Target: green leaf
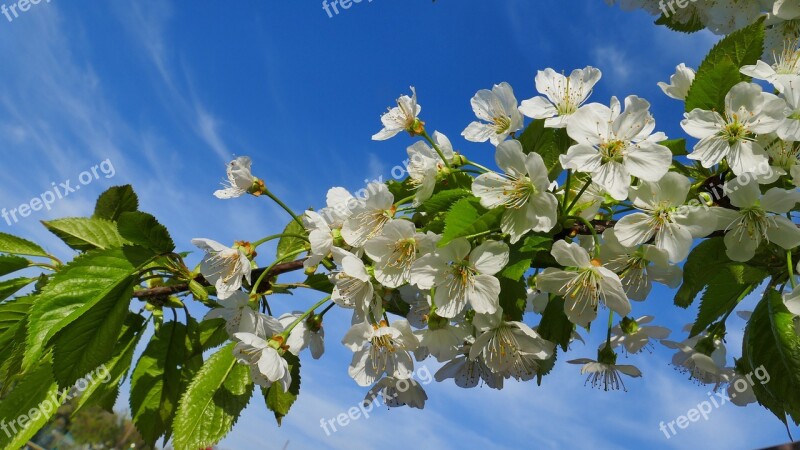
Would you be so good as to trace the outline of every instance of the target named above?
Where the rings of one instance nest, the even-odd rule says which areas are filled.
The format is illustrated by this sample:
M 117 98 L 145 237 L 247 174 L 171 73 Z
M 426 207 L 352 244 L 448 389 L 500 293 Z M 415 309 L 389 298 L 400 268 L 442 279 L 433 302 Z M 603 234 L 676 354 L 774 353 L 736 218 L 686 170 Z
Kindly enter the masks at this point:
M 541 319 L 537 332 L 545 339 L 558 345 L 566 352 L 568 348 L 575 326 L 567 317 L 564 311 L 565 303 L 563 297 L 551 297 Z
M 109 298 L 111 302 L 131 294 L 123 292 L 124 289 L 132 289 L 132 284 L 140 268 L 148 262 L 151 252 L 137 247 L 127 247 L 90 251 L 78 257 L 53 276 L 50 281 L 43 289 L 31 312 L 29 323 L 28 348 L 25 359 L 25 367 L 29 367 L 40 358 L 43 349 L 47 342 L 58 332 L 98 304 Z
M 515 280 L 521 279 L 528 270 L 531 269 L 531 264 L 540 252 L 550 252 L 553 240 L 551 236 L 530 235 L 520 242 L 511 246 L 509 262 L 504 269 L 500 272 L 500 276 Z
M 4 342 L 4 335 L 10 330 L 15 328 L 27 315 L 34 301 L 35 296 L 30 296 L 20 297 L 0 304 L 0 348 L 1 350 Z M 1 357 L 3 352 L 0 352 Z
M 689 307 L 697 296 L 708 284 L 710 280 L 708 274 L 720 271 L 731 262 L 726 253 L 726 247 L 722 237 L 715 237 L 702 242 L 692 250 L 683 268 L 683 282 L 676 295 L 674 301 L 675 305 L 685 308 Z
M 558 348 L 556 347 L 552 354 L 550 358 L 544 360 L 538 361 L 537 374 L 537 385 L 541 386 L 543 377 L 547 375 L 552 371 L 555 366 L 557 360 Z
M 60 406 L 67 393 L 59 394 L 56 384 L 53 380 L 51 370 L 52 366 L 50 362 L 43 362 L 27 373 L 21 380 L 0 403 L 0 423 L 7 426 L 8 431 L 0 432 L 0 448 L 7 449 L 19 449 L 25 447 L 28 441 L 42 428 L 47 424 Z
M 112 358 L 117 340 L 120 335 L 130 307 L 135 280 L 130 276 L 128 283 L 121 283 L 102 297 L 99 301 L 68 324 L 54 337 L 54 375 L 60 386 L 66 388 L 71 386 L 77 381 Z
M 498 279 L 500 283 L 501 290 L 499 298 L 499 303 L 503 310 L 503 315 L 505 320 L 516 321 L 522 321 L 527 301 L 527 286 L 524 280 L 499 277 Z
M 0 397 L 4 396 L 3 391 L 10 387 L 11 380 L 22 372 L 21 365 L 25 350 L 25 337 L 27 332 L 26 317 L 36 297 L 34 294 L 18 298 L 0 304 L 0 362 L 0 386 Z
M 24 258 L 19 256 L 9 255 L 0 255 L 0 276 L 7 275 L 23 269 L 29 267 L 30 261 Z
M 0 253 L 4 253 L 14 255 L 48 257 L 48 253 L 38 245 L 30 241 L 8 234 L 0 232 Z
M 452 189 L 450 190 L 444 190 L 435 194 L 421 204 L 418 208 L 419 211 L 429 214 L 434 214 L 446 211 L 450 209 L 454 203 L 466 197 L 473 197 L 472 192 L 465 189 Z
M 441 248 L 456 238 L 470 236 L 494 229 L 499 226 L 500 220 L 504 210 L 503 208 L 496 208 L 492 210 L 487 210 L 480 205 L 479 201 L 475 198 L 465 198 L 455 203 L 446 216 L 444 233 L 438 244 Z
M 687 139 L 683 138 L 678 139 L 666 140 L 659 143 L 659 144 L 669 148 L 673 155 L 674 156 L 684 156 L 688 154 L 686 147 L 686 140 Z
M 0 282 L 0 302 L 8 298 L 26 286 L 37 280 L 36 278 L 16 278 L 14 279 L 7 280 Z
M 702 296 L 698 316 L 691 330 L 690 337 L 697 335 L 704 330 L 716 320 L 733 310 L 740 301 L 757 287 L 767 276 L 767 272 L 742 264 L 731 264 L 721 271 L 711 276 L 707 288 Z
M 186 350 L 187 329 L 184 324 L 172 321 L 164 324 L 148 345 L 140 358 L 132 375 L 130 401 L 132 419 L 146 443 L 154 449 L 156 441 L 170 431 L 175 412 L 182 392 L 181 379 L 181 366 L 187 357 Z
M 221 346 L 230 339 L 226 328 L 226 321 L 223 319 L 213 319 L 200 322 L 197 331 L 200 348 L 200 353 Z
M 752 25 L 732 33 L 716 44 L 709 53 L 701 64 L 686 98 L 685 111 L 689 112 L 697 108 L 707 110 L 724 111 L 724 99 L 729 90 L 736 84 L 742 81 L 750 80 L 738 71 L 743 65 L 754 65 L 760 58 L 763 52 L 764 44 L 764 18 L 762 17 Z
M 304 283 L 313 289 L 322 292 L 330 294 L 333 292 L 334 286 L 330 281 L 329 277 L 324 274 L 313 274 L 308 277 Z
M 675 20 L 675 15 L 667 16 L 663 15 L 654 23 L 657 25 L 661 25 L 665 26 L 671 30 L 686 33 L 688 34 L 697 32 L 705 29 L 705 24 L 701 18 L 695 13 L 685 24 Z
M 687 112 L 696 109 L 720 111 L 724 111 L 725 107 L 725 99 L 728 93 L 734 86 L 742 81 L 742 76 L 737 65 L 727 56 L 716 62 L 714 66 L 706 69 L 703 73 L 703 77 L 697 77 L 693 83 L 687 95 L 686 102 Z
M 411 182 L 410 177 L 402 182 L 399 182 L 395 180 L 391 180 L 386 183 L 387 188 L 393 196 L 395 201 L 398 201 L 410 197 L 414 195 L 416 191 L 416 187 Z
M 97 201 L 93 217 L 113 221 L 117 221 L 122 213 L 137 211 L 139 205 L 138 198 L 131 185 L 125 185 L 123 186 L 116 186 L 109 189 L 100 196 Z
M 176 450 L 194 450 L 214 446 L 228 434 L 252 396 L 254 385 L 250 379 L 249 368 L 245 365 L 237 364 L 232 352 L 234 344 L 232 343 L 222 348 L 209 359 L 198 372 L 182 396 L 173 425 L 174 437 L 174 446 Z
M 155 217 L 149 214 L 141 212 L 125 212 L 120 214 L 117 226 L 120 235 L 125 239 L 136 245 L 150 249 L 160 254 L 170 253 L 175 249 L 175 245 L 167 229 L 157 221 Z
M 142 335 L 144 320 L 142 316 L 129 312 L 122 331 L 116 343 L 112 357 L 98 370 L 100 376 L 94 378 L 80 396 L 73 414 L 87 406 L 98 406 L 109 412 L 113 411 L 119 391 L 120 384 L 126 376 L 130 368 L 135 349 Z M 103 379 L 104 371 L 109 375 Z
M 45 227 L 72 248 L 81 251 L 87 251 L 97 249 L 105 249 L 121 247 L 127 243 L 120 235 L 117 229 L 117 225 L 113 222 L 104 219 L 90 218 L 68 218 L 42 222 Z
M 565 129 L 559 129 L 547 128 L 544 126 L 545 120 L 533 120 L 523 132 L 518 139 L 522 145 L 523 149 L 526 154 L 533 152 L 540 154 L 548 170 L 550 179 L 554 179 L 561 173 L 562 169 L 559 159 L 559 156 L 566 153 L 572 143 L 571 139 L 568 136 Z
M 755 370 L 762 370 L 769 375 L 769 382 L 761 384 L 757 382 L 753 383 L 754 392 L 760 403 L 771 406 L 769 409 L 784 422 L 783 411 L 789 414 L 797 425 L 800 420 L 800 392 L 797 388 L 800 384 L 800 337 L 795 330 L 795 316 L 786 309 L 781 294 L 770 288 L 756 307 L 745 331 L 744 352 L 748 358 L 749 366 Z
M 280 383 L 274 383 L 267 389 L 261 389 L 265 397 L 267 406 L 274 414 L 278 424 L 280 426 L 282 422 L 282 418 L 286 416 L 299 395 L 300 385 L 300 361 L 298 357 L 288 352 L 283 355 L 288 363 L 292 379 L 288 392 L 284 391 Z
M 286 236 L 280 239 L 277 248 L 276 258 L 281 259 L 289 254 L 307 247 L 307 241 L 299 238 Z M 290 234 L 304 236 L 308 236 L 308 232 L 297 221 L 293 220 L 285 227 L 283 234 Z

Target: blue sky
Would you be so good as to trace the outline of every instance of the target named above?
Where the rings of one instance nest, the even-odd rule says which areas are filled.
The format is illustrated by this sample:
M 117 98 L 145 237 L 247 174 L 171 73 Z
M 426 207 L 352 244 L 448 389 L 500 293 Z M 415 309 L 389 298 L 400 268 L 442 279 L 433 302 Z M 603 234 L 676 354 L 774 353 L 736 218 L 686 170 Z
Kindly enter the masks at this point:
M 53 206 L 11 226 L 0 221 L 0 230 L 36 239 L 58 255 L 70 253 L 36 221 L 91 214 L 96 196 L 111 185 L 132 183 L 140 194 L 142 206 L 166 224 L 181 248 L 188 251 L 193 237 L 208 237 L 224 242 L 256 239 L 280 231 L 288 220 L 280 209 L 262 199 L 221 202 L 212 197 L 231 155 L 252 155 L 256 174 L 296 210 L 321 206 L 329 186 L 359 189 L 364 179 L 385 176 L 405 158 L 405 148 L 413 142 L 405 135 L 380 144 L 369 140 L 380 128 L 379 115 L 412 85 L 416 87 L 428 127 L 442 131 L 473 159 L 492 164 L 493 147 L 463 142 L 459 134 L 474 117 L 468 101 L 476 91 L 506 80 L 513 85 L 519 100 L 533 97 L 535 72 L 550 66 L 561 72 L 593 64 L 605 74 L 592 100 L 635 94 L 651 100 L 659 129 L 677 138 L 682 104 L 665 97 L 656 86 L 682 61 L 695 67 L 717 38 L 707 34 L 687 36 L 653 26 L 651 18 L 641 13 L 624 13 L 597 0 L 537 0 L 448 0 L 364 1 L 330 19 L 318 1 L 241 1 L 200 5 L 161 0 L 99 2 L 54 0 L 34 6 L 10 23 L 0 15 L 0 149 L 7 170 L 0 171 L 0 207 L 12 208 L 109 158 L 117 172 L 112 179 L 99 178 Z M 429 399 L 425 411 L 378 408 L 370 419 L 356 421 L 328 438 L 318 424 L 356 405 L 366 393 L 346 375 L 351 353 L 339 344 L 350 318 L 343 312 L 332 312 L 326 325 L 328 352 L 320 362 L 304 357 L 302 395 L 281 429 L 256 397 L 222 447 L 240 449 L 319 448 L 353 449 L 450 448 L 681 448 L 699 444 L 706 448 L 753 448 L 787 441 L 783 425 L 758 405 L 743 409 L 727 404 L 667 441 L 658 428 L 659 421 L 671 421 L 707 398 L 707 388 L 693 384 L 669 365 L 670 351 L 660 348 L 630 360 L 644 371 L 645 379 L 627 381 L 628 392 L 602 392 L 585 387 L 577 366 L 562 364 L 540 386 L 510 382 L 503 391 L 480 388 L 464 391 L 449 383 L 427 385 Z M 635 308 L 634 314 L 656 314 L 658 323 L 677 329 L 694 318 L 697 309 L 685 311 L 672 307 L 672 293 L 663 289 Z M 729 324 L 729 354 L 739 356 L 743 322 L 734 316 Z M 566 358 L 594 357 L 598 335 L 591 335 L 586 347 L 577 344 Z M 315 301 L 313 294 L 284 299 L 285 310 L 303 309 Z M 425 362 L 432 373 L 438 366 Z

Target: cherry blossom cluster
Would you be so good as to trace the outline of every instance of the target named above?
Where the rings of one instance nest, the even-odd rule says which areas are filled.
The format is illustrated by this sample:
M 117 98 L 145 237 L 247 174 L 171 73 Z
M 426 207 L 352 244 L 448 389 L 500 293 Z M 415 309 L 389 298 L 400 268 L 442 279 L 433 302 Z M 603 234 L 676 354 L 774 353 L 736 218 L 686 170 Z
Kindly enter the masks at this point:
M 766 16 L 766 25 L 765 58 L 771 57 L 775 53 L 779 53 L 783 50 L 785 41 L 796 41 L 800 36 L 800 1 L 796 0 L 605 0 L 608 5 L 620 4 L 623 10 L 642 9 L 653 15 L 668 19 L 674 24 L 686 28 L 692 28 L 696 23 L 718 35 L 725 35 L 751 24 L 761 16 Z
M 800 230 L 787 215 L 800 201 L 798 189 L 769 188 L 762 196 L 760 187 L 785 178 L 800 186 L 800 75 L 795 64 L 787 70 L 785 60 L 772 65 L 763 61 L 741 72 L 773 84 L 778 94 L 767 93 L 755 82 L 738 83 L 727 94 L 724 111 L 688 111 L 680 126 L 698 142 L 687 157 L 703 168 L 723 167 L 735 176 L 726 184 L 727 208 L 702 195 L 692 199 L 698 180 L 691 179 L 666 145 L 667 135 L 657 131 L 649 102 L 634 95 L 604 103 L 587 102 L 602 72 L 590 66 L 565 75 L 548 68 L 534 77 L 538 96 L 519 102 L 508 82 L 477 92 L 471 102 L 477 119 L 461 132 L 466 141 L 491 143 L 498 171 L 486 168 L 454 150 L 451 140 L 439 131 L 428 135 L 414 88 L 382 117 L 383 129 L 372 138 L 385 141 L 404 132 L 419 140 L 408 147 L 410 197 L 397 199 L 387 184 L 371 183 L 358 198 L 340 186 L 329 190 L 325 207 L 294 216 L 306 245 L 288 256 L 303 258 L 306 274 L 324 273 L 332 286 L 331 294 L 306 312 L 292 312 L 276 317 L 259 310 L 259 280 L 252 279 L 257 244 L 240 242 L 231 247 L 203 238 L 193 242 L 207 253 L 199 270 L 216 288 L 220 307 L 212 310 L 206 319 L 225 318 L 240 363 L 250 365 L 253 381 L 265 387 L 277 382 L 288 390 L 292 374 L 284 353 L 297 355 L 307 347 L 315 359 L 324 352 L 323 315 L 334 306 L 352 311 L 352 325 L 340 342 L 354 353 L 348 373 L 358 385 L 385 394 L 401 380 L 410 380 L 416 361 L 433 358 L 443 365 L 436 375 L 437 382 L 452 378 L 458 386 L 468 388 L 482 384 L 501 390 L 505 379 L 530 380 L 547 372 L 558 346 L 540 335 L 535 319 L 557 298 L 562 299 L 564 316 L 579 329 L 588 329 L 602 311 L 609 313 L 607 338 L 595 357 L 572 360 L 594 385 L 607 390 L 623 387 L 622 374 L 637 378 L 643 374 L 633 365 L 617 363 L 618 353 L 639 354 L 656 340 L 677 351 L 672 363 L 699 382 L 717 387 L 736 378 L 727 362 L 723 336 L 711 329 L 682 342 L 665 341 L 671 330 L 650 324 L 654 317 L 631 317 L 634 303 L 646 300 L 656 282 L 676 289 L 683 279 L 681 266 L 697 239 L 723 233 L 729 259 L 744 262 L 752 259 L 763 241 L 790 250 L 800 245 Z M 496 229 L 452 239 L 418 225 L 432 196 L 454 187 L 455 177 L 470 175 L 467 193 L 484 209 L 503 213 Z M 529 288 L 525 320 L 512 320 L 501 304 L 501 272 L 509 266 L 513 247 L 533 236 L 550 236 L 552 266 L 524 272 Z M 525 149 L 518 137 L 528 117 L 569 138 L 570 145 L 558 160 L 563 171 L 554 178 L 541 154 Z M 252 175 L 250 159 L 242 156 L 229 164 L 227 186 L 214 195 L 227 200 L 247 194 L 270 195 L 262 180 Z M 684 100 L 694 79 L 694 71 L 681 64 L 669 83 L 660 83 L 665 95 Z M 393 404 L 422 408 L 427 397 L 418 383 Z M 800 291 L 796 290 L 785 298 L 792 313 L 800 313 Z M 402 318 L 386 306 L 399 300 L 407 305 Z M 593 219 L 607 219 L 611 225 L 597 233 Z M 583 226 L 584 233 L 558 231 Z M 570 340 L 584 340 L 575 330 Z M 753 396 L 738 396 L 743 405 Z M 797 61 L 796 52 L 786 57 Z

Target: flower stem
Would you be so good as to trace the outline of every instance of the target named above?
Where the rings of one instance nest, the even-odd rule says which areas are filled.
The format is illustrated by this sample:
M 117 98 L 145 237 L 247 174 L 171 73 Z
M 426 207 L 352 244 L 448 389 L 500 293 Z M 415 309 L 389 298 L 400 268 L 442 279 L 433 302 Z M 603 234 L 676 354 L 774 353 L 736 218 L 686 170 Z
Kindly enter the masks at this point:
M 609 310 L 608 328 L 607 333 L 607 339 L 606 344 L 607 348 L 611 349 L 610 339 L 611 341 L 611 336 L 613 325 L 614 314 L 613 310 Z
M 291 332 L 297 325 L 308 317 L 315 310 L 323 305 L 331 299 L 331 296 L 327 296 L 318 302 L 308 310 L 299 317 L 291 324 L 285 330 L 282 334 L 287 339 Z
M 301 227 L 304 227 L 302 220 L 298 217 L 296 213 L 278 198 L 268 189 L 264 188 L 262 192 L 266 195 L 286 211 Z
M 265 243 L 273 240 L 282 238 L 287 237 L 300 239 L 308 242 L 309 240 L 307 236 L 300 235 L 296 234 L 286 233 L 278 234 L 268 236 L 252 243 L 253 248 L 256 248 L 261 245 Z
M 260 285 L 268 273 L 269 274 L 272 270 L 272 269 L 280 263 L 292 258 L 298 255 L 307 251 L 306 249 L 300 249 L 285 255 L 275 261 L 263 271 L 252 287 L 251 292 L 257 293 Z
M 792 289 L 796 289 L 797 285 L 794 272 L 795 268 L 792 259 L 792 254 L 791 250 L 787 250 L 787 265 L 789 278 Z
M 580 190 L 564 212 L 565 214 L 569 214 L 575 206 L 580 198 L 587 189 L 591 184 L 593 180 L 589 179 Z M 565 194 L 565 198 L 567 198 L 568 190 Z
M 410 202 L 414 200 L 416 196 L 416 194 L 402 199 L 394 203 L 395 206 L 399 206 Z
M 442 160 L 445 166 L 449 169 L 451 169 L 450 163 L 445 157 L 443 153 L 436 142 L 429 135 L 425 129 L 422 134 L 423 138 L 432 146 L 438 155 Z
M 481 170 L 485 173 L 494 172 L 484 166 L 474 162 L 470 160 L 467 160 L 465 164 L 470 165 L 477 168 Z
M 320 314 L 321 318 L 323 316 L 335 306 L 336 306 L 336 303 L 332 303 L 326 307 Z
M 592 235 L 594 242 L 594 254 L 595 258 L 598 258 L 600 254 L 600 240 L 598 235 L 592 224 L 586 219 L 582 217 L 578 216 L 567 216 L 567 219 L 573 219 L 582 222 L 588 229 Z
M 562 211 L 564 215 L 568 214 L 569 209 L 567 206 L 568 197 L 569 195 L 572 176 L 572 170 L 568 168 L 566 178 L 564 195 L 564 199 L 562 203 Z

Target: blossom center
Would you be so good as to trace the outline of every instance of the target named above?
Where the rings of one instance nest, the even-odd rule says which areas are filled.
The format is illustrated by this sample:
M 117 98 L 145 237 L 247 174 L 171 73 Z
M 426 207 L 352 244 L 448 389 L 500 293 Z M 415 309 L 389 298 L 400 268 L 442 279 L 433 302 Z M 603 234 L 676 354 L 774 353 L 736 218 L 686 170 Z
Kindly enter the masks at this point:
M 501 135 L 505 133 L 510 129 L 511 125 L 511 121 L 510 117 L 506 116 L 499 116 L 493 118 L 493 122 L 495 131 L 497 135 Z
M 734 113 L 732 122 L 728 123 L 721 132 L 721 136 L 732 146 L 738 142 L 746 140 L 750 134 L 748 129 L 743 123 L 739 121 L 738 116 Z
M 611 162 L 609 161 L 621 162 L 625 151 L 627 147 L 626 142 L 619 140 L 612 141 L 606 142 L 600 145 L 600 153 L 604 163 Z
M 388 261 L 388 266 L 396 268 L 409 268 L 416 259 L 417 253 L 417 241 L 413 238 L 409 238 L 407 239 L 401 240 L 396 243 Z

